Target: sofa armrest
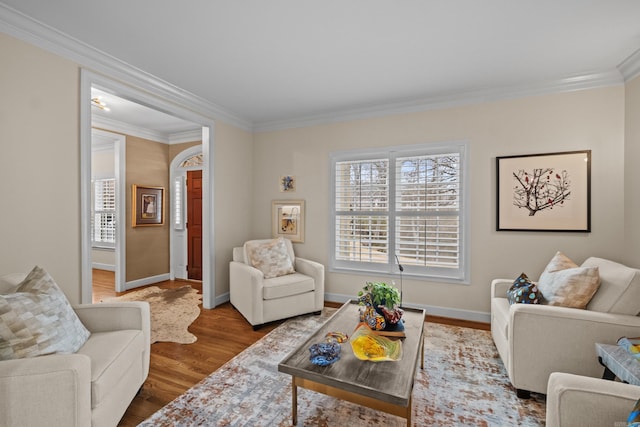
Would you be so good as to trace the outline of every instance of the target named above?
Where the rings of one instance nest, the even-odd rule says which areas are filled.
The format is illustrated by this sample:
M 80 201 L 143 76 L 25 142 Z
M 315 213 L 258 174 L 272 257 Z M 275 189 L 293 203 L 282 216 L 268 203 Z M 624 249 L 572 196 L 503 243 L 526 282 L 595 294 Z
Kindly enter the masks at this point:
M 252 325 L 256 325 L 264 323 L 263 318 L 262 305 L 264 281 L 264 275 L 260 270 L 240 262 L 230 261 L 230 298 L 231 304 L 243 314 Z
M 325 271 L 323 264 L 303 258 L 296 257 L 295 262 L 295 270 L 300 273 L 312 277 L 314 280 L 316 294 L 315 299 L 315 310 L 321 310 L 324 306 Z
M 491 283 L 491 298 L 501 297 L 502 298 L 507 298 L 507 292 L 509 288 L 514 284 L 514 280 L 510 279 L 494 279 Z
M 5 397 L 0 400 L 0 426 L 26 425 L 61 426 L 91 426 L 91 362 L 89 356 L 78 354 L 56 354 L 23 359 L 0 361 L 0 395 Z
M 634 405 L 640 396 L 640 387 L 618 382 L 599 379 L 564 373 L 555 372 L 550 375 L 547 391 L 546 427 L 595 426 L 626 426 L 626 420 Z
M 547 387 L 547 381 L 550 374 L 555 371 L 595 377 L 601 377 L 604 368 L 598 363 L 595 347 L 596 342 L 614 344 L 620 336 L 640 336 L 640 317 L 555 306 L 527 304 L 512 304 L 510 308 L 510 315 L 508 336 L 510 360 L 510 379 L 519 388 L 544 393 Z

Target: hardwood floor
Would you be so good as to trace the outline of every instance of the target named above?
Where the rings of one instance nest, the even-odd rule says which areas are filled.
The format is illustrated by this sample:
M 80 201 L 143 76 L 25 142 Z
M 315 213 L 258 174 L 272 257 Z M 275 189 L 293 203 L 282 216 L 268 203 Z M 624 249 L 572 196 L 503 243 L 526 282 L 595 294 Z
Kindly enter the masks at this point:
M 201 314 L 188 329 L 199 338 L 196 343 L 185 345 L 170 343 L 156 343 L 151 346 L 150 374 L 140 393 L 133 401 L 118 426 L 135 426 L 217 369 L 282 323 L 282 321 L 272 323 L 254 331 L 251 326 L 228 302 L 211 310 L 201 309 Z M 102 270 L 93 270 L 93 302 L 119 295 L 114 290 L 114 273 Z M 464 321 L 439 317 L 427 316 L 428 321 L 482 329 L 488 329 L 488 324 Z M 177 280 L 158 283 L 153 286 L 173 288 L 189 284 L 201 292 L 201 284 L 197 282 Z M 325 306 L 340 307 L 341 303 L 325 302 Z

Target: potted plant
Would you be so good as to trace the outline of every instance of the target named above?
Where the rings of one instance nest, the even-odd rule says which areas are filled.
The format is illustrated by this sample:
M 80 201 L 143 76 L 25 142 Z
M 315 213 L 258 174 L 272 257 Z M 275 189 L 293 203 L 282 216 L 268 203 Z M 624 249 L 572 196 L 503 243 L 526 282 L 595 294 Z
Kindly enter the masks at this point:
M 377 305 L 383 305 L 388 308 L 391 309 L 400 304 L 400 292 L 395 286 L 382 282 L 366 282 L 365 286 L 359 291 L 358 295 L 359 297 L 367 293 L 371 293 L 374 306 L 377 310 Z

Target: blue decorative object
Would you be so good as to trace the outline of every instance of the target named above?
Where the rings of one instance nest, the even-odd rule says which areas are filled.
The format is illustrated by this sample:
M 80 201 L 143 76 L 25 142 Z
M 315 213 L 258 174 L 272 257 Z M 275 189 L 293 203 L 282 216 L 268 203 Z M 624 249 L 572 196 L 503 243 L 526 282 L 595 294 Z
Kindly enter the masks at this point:
M 514 282 L 507 292 L 507 297 L 510 304 L 518 303 L 529 304 L 540 304 L 542 295 L 536 284 L 531 282 L 526 274 L 522 273 Z
M 334 341 L 335 342 L 326 342 L 313 344 L 309 349 L 310 353 L 310 360 L 313 364 L 321 366 L 326 366 L 331 364 L 338 360 L 339 361 L 341 348 L 339 343 Z

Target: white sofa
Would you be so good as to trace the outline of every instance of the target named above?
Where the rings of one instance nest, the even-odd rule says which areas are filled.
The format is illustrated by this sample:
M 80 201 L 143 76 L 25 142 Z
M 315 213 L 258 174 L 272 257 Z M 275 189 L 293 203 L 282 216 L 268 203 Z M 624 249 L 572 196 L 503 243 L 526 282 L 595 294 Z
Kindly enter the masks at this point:
M 587 377 L 571 374 L 555 372 L 551 375 L 548 382 L 546 408 L 546 427 L 578 427 L 627 426 L 626 420 L 640 396 L 640 387 L 619 382 Z
M 640 319 L 637 315 L 640 311 L 640 271 L 609 260 L 592 257 L 583 262 L 582 267 L 598 266 L 601 283 L 600 287 L 585 309 L 535 304 L 508 304 L 507 291 L 515 279 L 495 279 L 491 285 L 491 331 L 493 339 L 511 382 L 516 389 L 519 397 L 528 397 L 529 392 L 546 393 L 549 376 L 553 372 L 564 372 L 593 377 L 601 377 L 604 368 L 598 363 L 595 347 L 596 342 L 615 344 L 620 336 L 640 336 Z
M 267 239 L 247 242 L 241 247 L 234 247 L 233 252 L 233 259 L 230 263 L 230 302 L 246 319 L 255 329 L 266 323 L 298 315 L 321 311 L 324 306 L 324 268 L 322 264 L 295 256 L 290 239 L 285 239 L 287 249 L 296 273 L 265 279 L 263 272 L 248 263 L 245 248 L 249 242 L 259 243 L 271 241 Z
M 92 333 L 85 344 L 75 354 L 55 354 L 21 359 L 0 361 L 0 426 L 40 426 L 57 427 L 116 426 L 146 379 L 149 371 L 150 351 L 150 315 L 148 302 L 122 302 L 78 305 L 73 307 L 81 322 Z M 3 275 L 0 279 L 0 293 L 7 293 L 23 280 L 24 274 Z

